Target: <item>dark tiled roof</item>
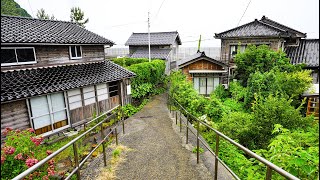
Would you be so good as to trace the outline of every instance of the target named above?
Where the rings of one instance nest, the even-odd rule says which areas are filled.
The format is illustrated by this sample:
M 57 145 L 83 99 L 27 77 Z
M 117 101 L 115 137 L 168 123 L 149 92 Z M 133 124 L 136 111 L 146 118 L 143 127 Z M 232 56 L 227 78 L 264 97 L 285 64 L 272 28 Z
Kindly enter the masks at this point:
M 304 37 L 306 37 L 306 33 L 303 33 L 301 32 L 286 26 L 270 19 L 264 16 L 263 16 L 260 21 L 272 26 L 276 27 L 285 31 L 288 31 L 292 35 L 296 37 L 306 38 Z
M 237 27 L 223 32 L 218 34 L 215 34 L 215 38 L 228 38 L 249 37 L 306 37 L 306 34 L 302 33 L 298 31 L 283 25 L 267 18 L 267 17 L 263 16 L 261 20 L 259 20 L 255 19 L 255 20 L 251 22 Z
M 181 45 L 181 41 L 179 35 L 177 31 L 173 31 L 175 32 L 154 32 L 150 33 L 150 44 L 153 45 L 169 45 L 174 44 L 174 43 L 177 39 L 178 44 Z M 129 38 L 125 44 L 126 45 L 148 45 L 148 33 L 132 33 L 132 34 Z
M 68 65 L 52 67 L 47 67 L 32 69 L 18 70 L 11 71 L 1 72 L 1 102 L 11 101 L 34 96 L 45 94 L 72 89 L 95 84 L 99 83 L 108 82 L 119 80 L 125 78 L 129 78 L 135 76 L 134 72 L 129 71 L 118 65 L 110 61 L 101 61 L 101 62 L 82 64 L 72 65 Z
M 30 18 L 9 16 L 5 16 L 1 15 L 1 43 L 31 43 L 66 44 L 104 44 L 113 45 L 113 42 L 105 38 L 94 33 L 79 26 L 76 23 L 60 21 L 52 20 L 45 20 Z
M 150 54 L 151 58 L 154 59 L 168 59 L 169 54 L 171 50 L 172 49 L 151 49 Z M 145 49 L 139 49 L 134 52 L 130 57 L 133 58 L 149 58 L 149 52 L 147 48 Z
M 307 67 L 319 67 L 319 39 L 301 39 L 299 45 L 300 46 L 289 46 L 285 48 L 285 52 L 287 53 L 288 58 L 290 58 L 292 64 L 299 64 L 303 63 L 307 65 Z
M 205 58 L 205 59 L 210 61 L 221 66 L 226 66 L 228 65 L 224 63 L 209 57 L 205 55 L 205 52 L 202 52 L 198 51 L 197 53 L 187 57 L 184 59 L 178 61 L 177 64 L 179 68 L 183 67 L 188 64 L 196 61 L 201 58 Z

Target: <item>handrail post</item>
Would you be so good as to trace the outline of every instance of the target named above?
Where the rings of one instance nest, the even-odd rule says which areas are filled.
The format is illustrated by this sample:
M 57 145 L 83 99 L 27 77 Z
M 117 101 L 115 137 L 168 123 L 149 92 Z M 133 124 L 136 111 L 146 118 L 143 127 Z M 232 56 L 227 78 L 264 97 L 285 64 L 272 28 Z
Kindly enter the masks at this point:
M 116 141 L 116 145 L 118 145 L 118 140 L 117 129 L 117 125 L 115 128 L 115 135 Z
M 189 114 L 187 114 L 186 125 L 186 144 L 188 144 L 188 127 L 189 125 L 188 124 Z
M 123 134 L 125 134 L 125 130 L 124 117 L 124 112 L 122 108 L 121 110 L 121 114 L 122 126 Z
M 77 172 L 76 170 L 77 175 L 77 179 L 80 180 L 80 170 L 78 158 L 78 153 L 77 149 L 76 142 L 73 143 L 74 158 L 75 162 L 75 166 L 77 167 Z
M 216 145 L 215 160 L 215 171 L 214 180 L 217 180 L 218 172 L 218 159 L 219 145 L 219 136 L 216 132 Z
M 267 180 L 271 180 L 272 174 L 272 169 L 268 166 L 267 165 L 266 179 Z
M 200 124 L 198 119 L 197 122 L 197 164 L 199 164 L 199 149 L 200 151 L 199 146 L 199 133 L 200 127 L 199 126 Z
M 177 110 L 175 115 L 176 125 L 177 123 Z
M 180 123 L 179 121 L 180 125 L 179 123 L 180 131 L 181 133 L 182 131 L 182 120 L 180 115 Z
M 105 144 L 103 141 L 102 145 L 103 149 L 103 156 L 104 162 L 104 166 L 107 166 L 106 159 L 106 157 Z M 103 126 L 101 123 L 101 139 L 104 139 L 104 135 L 105 137 L 103 130 Z
M 171 114 L 171 97 L 169 95 L 169 104 L 170 116 Z

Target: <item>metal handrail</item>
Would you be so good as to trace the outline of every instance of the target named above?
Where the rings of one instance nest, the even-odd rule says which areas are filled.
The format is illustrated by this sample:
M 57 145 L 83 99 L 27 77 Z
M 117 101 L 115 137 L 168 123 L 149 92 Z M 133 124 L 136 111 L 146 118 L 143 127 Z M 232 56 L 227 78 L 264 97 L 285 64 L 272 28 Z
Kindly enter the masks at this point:
M 299 178 L 298 178 L 286 171 L 274 164 L 262 157 L 256 154 L 240 144 L 236 142 L 227 136 L 217 130 L 213 128 L 208 124 L 200 120 L 196 117 L 190 113 L 175 99 L 168 93 L 168 103 L 171 113 L 171 100 L 174 100 L 173 104 L 178 105 L 178 110 L 183 110 L 187 115 L 187 123 L 189 120 L 188 116 L 189 117 L 204 125 L 208 128 L 216 133 L 216 137 L 218 141 L 216 141 L 217 145 L 216 146 L 216 153 L 215 153 L 210 149 L 208 148 L 204 142 L 203 143 L 198 134 L 197 139 L 197 162 L 199 162 L 199 145 L 198 141 L 201 141 L 203 144 L 209 151 L 211 153 L 215 156 L 216 160 L 220 161 L 235 178 L 239 179 L 231 170 L 230 172 L 231 169 L 224 164 L 218 157 L 218 149 L 219 137 L 223 138 L 244 152 L 267 166 L 267 170 L 266 177 L 267 180 L 271 179 L 272 171 L 273 170 L 275 171 L 284 177 L 285 177 L 292 180 L 299 180 Z M 217 165 L 216 163 L 215 170 L 215 178 L 213 179 L 217 179 Z M 199 124 L 196 130 L 199 131 Z M 189 128 L 187 124 L 187 133 Z M 180 112 L 180 121 L 181 119 L 181 111 Z
M 102 137 L 102 139 L 94 149 L 90 151 L 90 153 L 84 158 L 82 162 L 78 163 L 77 150 L 76 145 L 75 143 L 80 139 L 96 128 L 96 127 L 101 126 L 101 136 L 104 136 L 103 132 L 102 123 L 103 123 L 115 115 L 116 115 L 117 111 L 101 121 L 85 132 L 72 140 L 68 143 L 59 149 L 40 161 L 36 164 L 20 174 L 12 179 L 13 180 L 18 180 L 22 179 L 29 174 L 33 172 L 51 159 L 53 158 L 72 145 L 73 145 L 74 151 L 74 155 L 76 167 L 73 170 L 66 178 L 67 179 L 71 178 L 72 175 L 77 172 L 77 179 L 79 180 L 80 178 L 80 169 L 81 167 L 84 163 L 97 148 L 101 145 L 103 145 L 103 154 L 106 155 L 104 143 L 105 141 L 111 133 L 115 131 L 116 140 L 116 144 L 118 144 L 117 137 L 117 129 L 119 121 L 116 124 L 116 125 L 106 136 Z M 98 119 L 107 114 L 118 108 L 121 110 L 120 107 L 122 106 L 118 105 L 116 107 L 102 114 L 90 121 L 91 122 Z M 124 121 L 123 116 L 121 116 L 121 120 L 124 128 Z M 104 165 L 106 166 L 106 159 L 104 156 Z

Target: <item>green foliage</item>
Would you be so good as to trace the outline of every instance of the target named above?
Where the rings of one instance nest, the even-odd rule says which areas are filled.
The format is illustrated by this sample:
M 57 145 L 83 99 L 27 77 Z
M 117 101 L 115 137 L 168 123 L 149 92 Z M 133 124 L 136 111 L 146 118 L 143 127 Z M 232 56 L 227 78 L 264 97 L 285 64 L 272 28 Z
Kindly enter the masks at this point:
M 280 124 L 284 127 L 290 129 L 301 127 L 308 127 L 310 124 L 310 118 L 306 118 L 301 116 L 299 108 L 295 108 L 290 104 L 292 100 L 272 95 L 270 95 L 265 99 L 257 99 L 253 105 L 252 109 L 254 116 L 254 123 L 252 123 L 252 128 L 251 130 L 255 138 L 253 140 L 256 147 L 262 148 L 266 148 L 269 143 L 269 140 L 274 136 L 270 133 L 274 128 L 274 124 Z
M 14 131 L 8 127 L 4 132 L 6 136 L 6 140 L 4 145 L 1 149 L 1 179 L 11 179 L 18 175 L 46 157 L 53 152 L 49 152 L 47 148 L 44 148 L 44 145 L 42 145 L 43 138 L 36 136 L 33 129 L 29 129 L 22 131 L 18 130 Z M 54 161 L 52 158 L 48 163 L 41 167 L 33 173 L 28 176 L 32 179 L 42 179 L 42 177 L 47 177 L 54 174 Z
M 71 8 L 71 12 L 70 16 L 71 22 L 75 22 L 76 23 L 80 26 L 84 28 L 86 27 L 84 25 L 89 22 L 89 19 L 88 18 L 84 20 L 84 12 L 78 7 L 73 7 Z
M 118 148 L 114 150 L 113 149 L 112 156 L 115 158 L 119 157 L 121 153 L 121 149 Z
M 223 85 L 219 84 L 216 88 L 212 93 L 213 95 L 214 93 L 215 97 L 219 98 L 219 99 L 223 100 L 229 96 L 229 92 L 225 89 Z
M 223 115 L 221 122 L 218 125 L 219 130 L 226 135 L 231 138 L 239 141 L 239 143 L 247 147 L 251 145 L 247 143 L 252 143 L 252 133 L 251 124 L 254 123 L 254 118 L 253 114 L 239 111 L 240 112 L 231 112 Z
M 44 9 L 42 7 L 41 9 L 37 11 L 37 16 L 36 14 L 37 18 L 42 19 L 46 19 L 49 20 L 47 19 L 54 20 L 55 20 L 55 18 L 53 14 L 51 17 L 47 14 L 46 13 Z
M 262 73 L 267 72 L 273 69 L 277 69 L 281 72 L 292 72 L 297 70 L 301 70 L 301 66 L 295 66 L 291 64 L 289 58 L 287 58 L 285 53 L 280 50 L 276 51 L 271 50 L 269 46 L 265 45 L 261 45 L 257 47 L 254 45 L 249 45 L 243 53 L 237 54 L 235 58 L 235 62 L 237 66 L 236 73 L 236 79 L 238 79 L 243 86 L 247 86 L 247 81 L 251 73 L 260 72 Z
M 318 167 L 319 161 L 319 126 L 320 125 L 316 124 L 312 127 L 304 129 L 299 129 L 291 131 L 285 128 L 280 124 L 276 124 L 272 133 L 277 135 L 271 142 L 268 146 L 268 150 L 262 149 L 255 151 L 270 160 L 277 165 L 281 167 L 301 179 L 317 179 L 319 171 Z M 279 178 L 279 175 L 274 176 Z
M 124 67 L 130 66 L 134 64 L 137 64 L 145 62 L 149 62 L 150 61 L 146 58 L 134 58 L 124 57 L 122 58 L 113 58 L 112 61 L 117 64 Z
M 239 82 L 230 82 L 229 91 L 233 100 L 234 98 L 237 101 L 243 101 L 245 99 L 247 91 L 247 88 L 243 87 Z
M 153 93 L 156 88 L 157 85 L 163 83 L 164 78 L 165 62 L 162 60 L 152 60 L 154 61 L 135 64 L 132 65 L 127 67 L 127 69 L 135 73 L 136 77 L 133 78 L 131 82 L 132 90 L 132 97 L 138 99 L 145 97 Z
M 271 71 L 263 73 L 258 72 L 251 74 L 248 80 L 246 97 L 245 98 L 245 104 L 250 105 L 253 101 L 255 93 L 262 98 L 267 98 L 269 94 L 276 94 L 287 99 L 291 98 L 296 101 L 291 105 L 299 105 L 298 99 L 301 94 L 305 91 L 310 88 L 312 81 L 309 70 L 290 72 L 292 73 L 280 72 L 277 70 L 271 70 Z
M 149 100 L 148 99 L 144 99 L 141 104 L 137 107 L 133 106 L 135 105 L 129 104 L 128 104 L 122 107 L 122 109 L 124 113 L 124 117 L 130 117 L 136 113 L 136 112 L 140 111 Z
M 31 15 L 24 9 L 20 7 L 20 5 L 13 0 L 1 0 L 1 15 L 5 15 L 18 16 L 27 17 L 31 17 Z
M 199 148 L 199 152 L 200 154 L 204 152 L 204 149 L 200 147 Z M 193 153 L 197 153 L 197 147 L 194 147 L 192 151 Z

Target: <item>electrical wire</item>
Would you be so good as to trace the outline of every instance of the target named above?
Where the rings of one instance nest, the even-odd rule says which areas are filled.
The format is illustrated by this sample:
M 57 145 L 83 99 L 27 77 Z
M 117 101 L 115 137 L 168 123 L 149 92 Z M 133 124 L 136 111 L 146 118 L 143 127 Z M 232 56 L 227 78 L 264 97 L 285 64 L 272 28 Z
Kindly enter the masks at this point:
M 28 3 L 31 10 L 32 16 L 35 17 L 34 14 L 33 10 L 30 4 L 29 0 L 28 1 Z
M 250 0 L 244 12 L 239 21 L 237 25 L 238 26 L 246 12 L 251 2 L 251 0 Z

